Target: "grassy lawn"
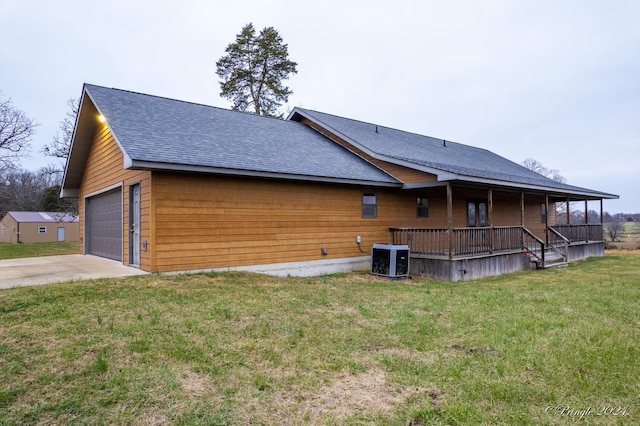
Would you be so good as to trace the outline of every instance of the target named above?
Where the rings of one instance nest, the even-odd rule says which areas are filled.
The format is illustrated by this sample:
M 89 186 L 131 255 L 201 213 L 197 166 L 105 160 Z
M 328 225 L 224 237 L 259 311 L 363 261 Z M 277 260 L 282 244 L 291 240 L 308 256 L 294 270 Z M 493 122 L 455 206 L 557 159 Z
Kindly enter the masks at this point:
M 640 254 L 611 254 L 554 270 L 532 271 L 465 283 L 447 283 L 424 279 L 390 281 L 359 273 L 307 278 L 278 278 L 245 273 L 156 276 L 76 282 L 0 291 L 0 424 L 130 424 L 293 425 L 568 424 L 640 424 Z
M 609 244 L 621 250 L 636 250 L 640 249 L 640 222 L 623 222 L 624 230 L 618 234 L 618 240 Z
M 21 258 L 60 255 L 73 254 L 78 253 L 78 242 L 51 242 L 47 243 L 24 243 L 20 244 L 12 243 L 0 243 L 0 260 L 5 259 Z

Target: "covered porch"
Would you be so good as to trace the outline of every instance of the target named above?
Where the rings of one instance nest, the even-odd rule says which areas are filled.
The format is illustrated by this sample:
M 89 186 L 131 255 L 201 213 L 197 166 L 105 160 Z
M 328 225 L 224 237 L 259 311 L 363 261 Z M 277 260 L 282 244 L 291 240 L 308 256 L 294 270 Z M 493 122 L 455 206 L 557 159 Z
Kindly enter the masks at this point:
M 454 192 L 460 192 L 463 198 L 468 196 L 468 188 L 455 188 L 447 183 L 447 227 L 389 227 L 391 243 L 407 245 L 410 249 L 410 274 L 452 281 L 475 279 L 493 275 L 532 269 L 542 269 L 566 265 L 570 262 L 593 256 L 602 256 L 604 252 L 603 229 L 603 198 L 568 196 L 560 198 L 559 194 L 521 193 L 509 195 L 512 202 L 508 221 L 521 223 L 512 225 L 496 224 L 494 189 L 486 189 L 486 204 L 483 196 L 481 202 L 467 202 L 466 226 L 453 226 L 461 223 L 460 208 L 453 207 L 462 200 L 454 200 Z M 584 223 L 571 223 L 571 215 L 567 214 L 562 218 L 567 222 L 560 225 L 556 211 L 556 204 L 565 205 L 566 213 L 570 211 L 569 202 L 584 201 Z M 539 207 L 540 223 L 531 223 L 531 212 L 535 207 L 525 201 L 526 197 L 544 201 Z M 600 205 L 599 223 L 590 223 L 588 202 L 596 200 Z M 503 193 L 500 199 L 500 222 L 505 222 L 505 198 Z M 518 206 L 514 201 L 516 194 L 520 201 Z M 517 214 L 513 213 L 519 207 Z

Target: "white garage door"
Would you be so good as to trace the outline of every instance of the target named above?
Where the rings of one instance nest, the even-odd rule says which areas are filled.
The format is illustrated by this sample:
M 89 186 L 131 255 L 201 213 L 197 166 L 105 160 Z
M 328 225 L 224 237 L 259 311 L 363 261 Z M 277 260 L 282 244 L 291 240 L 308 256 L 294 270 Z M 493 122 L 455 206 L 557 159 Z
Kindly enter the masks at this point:
M 114 190 L 87 198 L 85 206 L 85 253 L 91 254 L 115 260 L 122 261 L 123 257 L 123 233 L 122 222 L 123 218 L 122 201 L 122 190 L 119 188 Z

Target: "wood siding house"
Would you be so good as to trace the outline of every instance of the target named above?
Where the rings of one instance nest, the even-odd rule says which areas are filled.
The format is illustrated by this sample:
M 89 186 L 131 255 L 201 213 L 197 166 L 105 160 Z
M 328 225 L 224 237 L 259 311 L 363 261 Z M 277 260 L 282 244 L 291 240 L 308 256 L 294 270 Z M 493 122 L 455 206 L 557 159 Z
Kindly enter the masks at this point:
M 63 184 L 62 197 L 78 197 L 80 220 L 80 252 L 109 258 L 153 272 L 240 269 L 284 275 L 310 275 L 369 268 L 371 247 L 375 243 L 408 244 L 411 249 L 411 273 L 451 280 L 467 279 L 550 264 L 552 253 L 562 253 L 564 262 L 603 253 L 602 225 L 556 225 L 555 202 L 611 199 L 617 196 L 554 182 L 490 152 L 476 148 L 296 107 L 285 121 L 164 98 L 86 84 L 84 88 Z
M 23 212 L 9 211 L 0 222 L 0 243 L 21 243 L 75 241 L 79 240 L 79 222 L 78 217 L 68 213 L 54 212 Z

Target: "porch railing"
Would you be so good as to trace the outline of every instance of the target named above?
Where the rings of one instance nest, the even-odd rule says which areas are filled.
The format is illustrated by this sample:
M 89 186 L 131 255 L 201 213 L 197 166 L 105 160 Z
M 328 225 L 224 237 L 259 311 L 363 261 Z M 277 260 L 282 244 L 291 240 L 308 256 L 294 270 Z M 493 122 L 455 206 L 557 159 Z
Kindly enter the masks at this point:
M 563 261 L 567 262 L 570 245 L 596 241 L 602 241 L 603 235 L 602 225 L 596 224 L 588 225 L 561 225 L 550 227 L 548 233 L 548 242 L 546 242 L 522 226 L 479 227 L 453 228 L 450 233 L 447 228 L 389 228 L 391 235 L 391 243 L 407 245 L 413 255 L 433 256 L 439 258 L 486 256 L 496 253 L 503 253 L 523 251 L 536 258 L 543 268 L 547 262 L 546 252 L 557 254 L 549 257 L 549 262 L 561 257 Z
M 561 235 L 569 240 L 570 243 L 586 242 L 593 241 L 603 241 L 604 234 L 603 233 L 603 228 L 601 224 L 581 224 L 577 225 L 555 225 L 550 227 Z
M 570 242 L 569 238 L 568 238 L 563 235 L 557 230 L 550 226 L 549 231 L 549 242 L 548 247 L 552 250 L 559 254 L 563 259 L 566 262 L 568 258 L 569 246 Z
M 521 250 L 523 246 L 523 240 L 522 227 L 516 226 L 504 226 L 500 227 L 484 227 L 454 228 L 450 237 L 448 228 L 390 228 L 392 244 L 403 244 L 408 245 L 412 253 L 433 256 L 449 256 L 450 247 L 452 256 L 469 256 L 487 254 L 491 254 L 495 252 L 514 251 Z M 451 236 L 451 247 L 448 242 Z
M 444 256 L 448 255 L 449 248 L 448 239 L 448 232 L 447 228 L 390 228 L 392 244 L 399 244 L 408 245 L 411 252 L 421 254 L 435 256 Z

